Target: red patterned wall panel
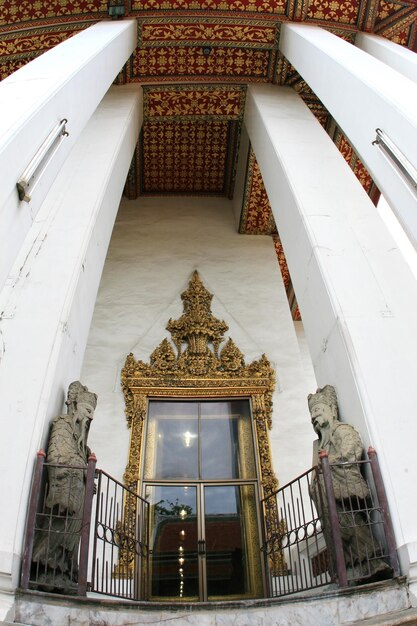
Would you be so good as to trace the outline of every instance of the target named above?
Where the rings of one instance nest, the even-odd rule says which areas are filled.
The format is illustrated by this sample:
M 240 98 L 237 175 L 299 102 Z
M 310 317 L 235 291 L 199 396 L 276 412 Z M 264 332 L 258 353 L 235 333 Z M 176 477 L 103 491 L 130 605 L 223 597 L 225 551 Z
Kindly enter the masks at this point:
M 353 149 L 353 148 L 346 137 L 339 128 L 337 129 L 334 136 L 334 142 L 355 174 L 359 181 L 374 203 L 377 204 L 380 194 L 374 183 L 372 178 L 362 162 Z
M 239 232 L 243 234 L 257 234 L 270 235 L 277 232 L 267 193 L 265 189 L 260 169 L 252 148 L 249 153 L 246 184 L 240 221 Z
M 301 316 L 295 294 L 286 259 L 281 241 L 278 235 L 273 236 L 273 241 L 278 260 L 279 265 L 285 288 L 289 306 L 293 320 L 297 321 L 301 320 Z
M 263 181 L 259 166 L 252 148 L 250 148 L 248 159 L 247 175 L 239 229 L 240 234 L 257 235 L 273 235 L 273 240 L 291 312 L 294 320 L 300 320 L 301 318 L 284 252 L 277 230 L 273 216 L 269 200 Z

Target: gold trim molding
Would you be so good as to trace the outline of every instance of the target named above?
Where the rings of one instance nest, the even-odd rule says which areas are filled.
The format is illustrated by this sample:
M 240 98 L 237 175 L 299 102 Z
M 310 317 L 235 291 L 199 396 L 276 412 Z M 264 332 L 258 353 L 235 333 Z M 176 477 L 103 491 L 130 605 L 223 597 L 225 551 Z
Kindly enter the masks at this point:
M 128 461 L 124 477 L 126 486 L 136 491 L 140 482 L 140 475 L 143 432 L 149 398 L 222 398 L 245 397 L 251 399 L 260 470 L 260 481 L 264 497 L 277 490 L 278 482 L 273 471 L 268 432 L 272 425 L 272 395 L 275 385 L 275 373 L 265 355 L 246 366 L 243 354 L 230 338 L 225 341 L 224 334 L 229 329 L 225 322 L 214 317 L 211 310 L 212 295 L 204 286 L 197 271 L 195 271 L 186 290 L 181 295 L 184 311 L 178 320 L 169 320 L 166 328 L 171 333 L 172 342 L 165 338 L 151 354 L 149 364 L 134 358 L 133 354 L 128 355 L 121 374 L 122 386 L 125 400 L 127 421 L 131 431 Z M 277 532 L 277 514 L 276 505 L 265 511 L 266 536 Z

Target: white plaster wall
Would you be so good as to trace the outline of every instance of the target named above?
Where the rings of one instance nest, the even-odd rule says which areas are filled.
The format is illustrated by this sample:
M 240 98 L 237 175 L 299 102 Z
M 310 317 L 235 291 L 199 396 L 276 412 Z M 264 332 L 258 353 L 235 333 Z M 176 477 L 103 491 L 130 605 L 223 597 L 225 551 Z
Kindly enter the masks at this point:
M 168 333 L 165 329 L 169 317 L 178 318 L 182 313 L 181 293 L 186 287 L 194 269 L 198 270 L 206 286 L 213 294 L 213 313 L 229 325 L 227 336 L 232 337 L 249 362 L 266 353 L 276 369 L 278 382 L 274 400 L 274 425 L 270 433 L 275 469 L 281 486 L 310 467 L 313 435 L 305 396 L 315 388 L 315 379 L 304 371 L 272 240 L 268 237 L 238 235 L 235 227 L 232 202 L 222 199 L 173 197 L 169 198 L 142 198 L 137 201 L 122 201 L 105 264 L 87 347 L 82 374 L 82 382 L 99 395 L 98 404 L 88 443 L 98 456 L 98 465 L 120 480 L 127 460 L 129 435 L 124 414 L 124 403 L 120 386 L 120 372 L 127 354 L 132 351 L 136 357 L 148 361 L 150 353 Z

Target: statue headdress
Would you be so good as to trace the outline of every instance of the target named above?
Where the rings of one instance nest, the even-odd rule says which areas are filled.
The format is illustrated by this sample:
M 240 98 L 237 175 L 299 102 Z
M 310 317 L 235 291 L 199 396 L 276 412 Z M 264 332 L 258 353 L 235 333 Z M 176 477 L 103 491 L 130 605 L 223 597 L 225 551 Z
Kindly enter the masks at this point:
M 332 385 L 326 385 L 325 387 L 316 389 L 316 393 L 308 395 L 308 404 L 310 413 L 315 404 L 319 403 L 323 403 L 336 408 L 338 415 L 338 406 L 337 397 L 335 389 Z
M 74 403 L 76 404 L 81 402 L 85 402 L 93 406 L 95 410 L 97 403 L 97 395 L 89 391 L 87 387 L 83 385 L 80 381 L 74 381 L 69 385 L 66 404 L 69 406 Z

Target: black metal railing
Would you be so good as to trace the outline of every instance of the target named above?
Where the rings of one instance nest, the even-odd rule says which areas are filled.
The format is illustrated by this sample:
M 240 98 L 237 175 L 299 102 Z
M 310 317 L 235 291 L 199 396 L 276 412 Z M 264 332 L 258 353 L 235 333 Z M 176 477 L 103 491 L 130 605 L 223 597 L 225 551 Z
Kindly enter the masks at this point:
M 29 505 L 20 587 L 85 596 L 87 591 L 132 600 L 147 599 L 149 576 L 149 503 L 136 494 L 137 484 L 126 486 L 96 467 L 96 458 L 91 454 L 85 466 L 58 465 L 45 463 L 45 452 L 39 451 L 37 458 Z M 391 519 L 376 452 L 370 447 L 367 461 L 329 464 L 327 453 L 320 451 L 320 464 L 262 500 L 266 526 L 264 543 L 262 549 L 266 566 L 269 597 L 283 596 L 316 588 L 332 583 L 342 587 L 400 575 Z
M 98 478 L 94 536 L 93 561 L 91 580 L 91 590 L 97 593 L 135 600 L 139 600 L 146 592 L 146 574 L 148 570 L 148 539 L 149 503 L 137 495 L 134 484 L 131 490 L 101 470 L 97 470 Z
M 133 489 L 129 489 L 103 471 L 95 468 L 96 457 L 91 455 L 86 466 L 61 465 L 45 463 L 45 452 L 39 451 L 36 462 L 29 505 L 21 579 L 21 588 L 86 596 L 87 591 L 128 599 L 140 600 L 141 578 L 146 576 L 148 552 L 148 503 L 137 495 Z M 94 496 L 97 501 L 93 507 Z
M 263 500 L 264 509 L 269 508 L 271 499 L 276 499 L 278 519 L 274 526 L 275 532 L 267 534 L 263 548 L 269 583 L 269 596 L 276 597 L 291 594 L 333 583 L 341 587 L 400 575 L 389 510 L 376 453 L 371 447 L 368 452 L 368 460 L 349 463 L 329 464 L 326 452 L 320 453 L 320 465 L 313 468 Z
M 88 464 L 84 466 L 76 466 L 45 463 L 45 453 L 40 451 L 37 457 L 29 505 L 21 580 L 21 586 L 25 589 L 29 588 L 72 594 L 85 595 L 87 588 L 87 573 L 89 554 L 91 515 L 95 472 L 96 457 L 92 454 L 88 460 Z
M 330 579 L 327 567 L 323 568 L 319 566 L 319 560 L 325 557 L 326 546 L 323 533 L 321 521 L 309 495 L 316 472 L 316 467 L 303 474 L 263 500 L 264 510 L 270 507 L 270 501 L 276 500 L 276 509 L 278 517 L 278 523 L 274 524 L 274 532 L 270 533 L 266 530 L 266 539 L 263 549 L 269 581 L 269 597 L 277 597 L 328 584 Z

